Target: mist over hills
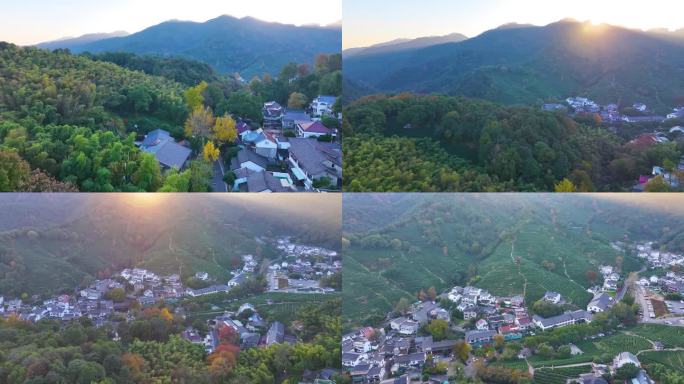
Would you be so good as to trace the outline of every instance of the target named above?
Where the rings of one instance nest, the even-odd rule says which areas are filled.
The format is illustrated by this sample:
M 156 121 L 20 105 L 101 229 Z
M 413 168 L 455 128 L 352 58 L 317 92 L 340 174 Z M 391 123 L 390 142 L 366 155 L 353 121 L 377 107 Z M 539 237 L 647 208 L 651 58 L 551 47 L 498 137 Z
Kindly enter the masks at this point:
M 77 194 L 40 194 L 0 196 L 0 208 L 16 217 L 12 226 L 10 218 L 0 219 L 0 292 L 8 294 L 34 293 L 45 294 L 72 289 L 87 279 L 105 276 L 126 267 L 141 266 L 163 274 L 178 273 L 185 277 L 201 269 L 221 278 L 229 278 L 228 272 L 243 254 L 268 254 L 269 248 L 256 239 L 262 236 L 294 236 L 302 241 L 337 249 L 340 241 L 340 199 L 281 197 L 215 197 L 211 195 L 183 195 Z M 283 220 L 285 214 L 289 220 Z
M 274 75 L 288 62 L 312 63 L 317 54 L 337 53 L 341 51 L 341 27 L 336 24 L 325 26 L 299 26 L 262 21 L 251 17 L 238 18 L 224 15 L 202 23 L 176 20 L 167 21 L 127 36 L 106 38 L 84 43 L 79 40 L 66 40 L 39 44 L 39 46 L 52 49 L 59 48 L 67 48 L 76 53 L 87 52 L 95 53 L 106 52 L 125 52 L 166 56 L 179 56 L 201 61 L 212 66 L 222 73 L 230 73 L 239 72 L 245 79 L 266 73 Z

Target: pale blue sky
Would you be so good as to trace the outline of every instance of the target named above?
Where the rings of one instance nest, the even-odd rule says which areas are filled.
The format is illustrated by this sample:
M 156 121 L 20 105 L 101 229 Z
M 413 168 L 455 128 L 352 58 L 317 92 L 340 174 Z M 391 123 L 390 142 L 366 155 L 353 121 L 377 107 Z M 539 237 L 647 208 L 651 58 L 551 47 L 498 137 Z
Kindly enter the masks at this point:
M 676 29 L 684 27 L 684 21 L 681 17 L 681 7 L 676 0 L 650 0 L 646 1 L 626 0 L 426 0 L 343 0 L 343 48 L 366 46 L 399 38 L 412 38 L 424 36 L 441 35 L 457 32 L 473 37 L 485 31 L 510 22 L 527 23 L 543 25 L 569 17 L 583 21 L 587 20 L 597 23 L 606 23 L 626 26 L 631 28 L 648 29 L 659 27 Z
M 22 45 L 32 44 L 68 36 L 78 36 L 89 33 L 108 32 L 122 30 L 132 33 L 167 20 L 174 19 L 196 21 L 205 21 L 224 14 L 232 15 L 237 17 L 250 16 L 264 20 L 301 25 L 306 24 L 329 24 L 340 20 L 342 12 L 342 0 L 143 0 L 0 0 L 0 41 L 7 41 Z

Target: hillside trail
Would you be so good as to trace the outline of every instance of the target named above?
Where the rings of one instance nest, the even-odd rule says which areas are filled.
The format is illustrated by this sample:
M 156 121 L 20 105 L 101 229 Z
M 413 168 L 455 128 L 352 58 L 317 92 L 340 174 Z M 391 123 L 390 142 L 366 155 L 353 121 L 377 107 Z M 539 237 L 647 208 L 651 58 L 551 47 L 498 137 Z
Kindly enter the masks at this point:
M 176 262 L 179 267 L 179 276 L 183 276 L 182 274 L 183 264 L 179 259 L 177 250 L 173 244 L 173 237 L 170 233 L 169 236 L 169 243 L 168 247 L 169 251 L 173 254 L 176 260 Z
M 521 269 L 520 264 L 517 263 L 514 256 L 515 244 L 517 237 L 517 235 L 511 242 L 511 248 L 510 257 L 515 266 L 516 265 L 517 265 L 518 273 L 521 278 L 523 281 L 523 291 L 522 295 L 524 299 L 526 296 L 526 290 L 528 281 L 526 277 L 521 271 Z
M 585 290 L 585 287 L 584 287 L 569 276 L 567 269 L 566 262 L 564 258 L 560 258 L 563 264 L 564 269 L 564 273 L 565 275 L 568 279 L 569 280 L 576 285 L 583 291 Z

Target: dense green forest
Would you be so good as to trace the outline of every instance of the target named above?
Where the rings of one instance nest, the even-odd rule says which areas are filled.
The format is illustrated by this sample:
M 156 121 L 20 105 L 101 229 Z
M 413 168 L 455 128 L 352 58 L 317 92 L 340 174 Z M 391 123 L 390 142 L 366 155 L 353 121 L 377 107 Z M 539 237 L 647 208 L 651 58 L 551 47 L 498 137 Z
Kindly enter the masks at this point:
M 30 383 L 58 383 L 63 382 L 84 384 L 137 383 L 254 383 L 264 384 L 298 382 L 306 370 L 316 370 L 328 367 L 340 368 L 340 301 L 331 300 L 320 305 L 306 305 L 299 308 L 294 316 L 302 325 L 303 331 L 297 333 L 298 342 L 294 344 L 275 344 L 271 346 L 240 351 L 234 333 L 220 332 L 220 344 L 214 353 L 207 355 L 202 345 L 193 344 L 180 338 L 179 334 L 188 322 L 182 315 L 173 314 L 175 308 L 164 306 L 133 311 L 134 321 L 122 321 L 114 328 L 109 326 L 96 328 L 86 319 L 76 320 L 65 327 L 58 322 L 46 320 L 33 324 L 14 317 L 0 318 L 0 382 L 9 384 Z M 112 341 L 114 334 L 121 340 Z
M 595 276 L 600 265 L 619 266 L 623 273 L 638 270 L 642 263 L 630 252 L 618 252 L 610 246 L 611 241 L 626 240 L 655 241 L 662 249 L 684 252 L 684 226 L 681 222 L 682 209 L 678 208 L 669 211 L 662 207 L 677 207 L 683 200 L 679 197 L 655 199 L 646 195 L 631 195 L 624 198 L 569 194 L 421 194 L 350 194 L 344 196 L 343 243 L 345 258 L 343 287 L 345 327 L 380 322 L 401 298 L 415 299 L 419 291 L 434 287 L 440 292 L 455 285 L 472 284 L 487 289 L 494 295 L 524 294 L 529 306 L 548 290 L 559 292 L 573 304 L 583 308 L 592 297 L 586 289 L 596 284 Z
M 262 102 L 275 99 L 285 105 L 293 92 L 301 93 L 305 102 L 309 102 L 320 93 L 341 95 L 341 55 L 318 56 L 314 67 L 292 63 L 285 66 L 278 77 L 255 78 L 248 84 L 217 75 L 206 65 L 186 60 L 151 56 L 139 57 L 128 54 L 73 55 L 65 50 L 49 51 L 0 43 L 0 191 L 208 191 L 211 168 L 205 161 L 193 161 L 180 175 L 173 170 L 164 174 L 152 155 L 142 153 L 133 143 L 149 131 L 159 128 L 166 129 L 177 139 L 186 139 L 183 127 L 194 105 L 189 98 L 193 90 L 200 92 L 200 102 L 219 116 L 230 114 L 260 122 Z M 198 154 L 205 137 L 189 137 L 194 151 Z
M 677 164 L 684 151 L 684 145 L 677 143 L 654 145 L 647 148 L 632 146 L 616 135 L 590 120 L 569 117 L 561 113 L 544 112 L 532 107 L 509 107 L 485 101 L 438 95 L 417 95 L 405 93 L 396 95 L 380 95 L 365 97 L 350 103 L 344 110 L 345 191 L 551 191 L 562 188 L 568 180 L 569 190 L 584 191 L 620 191 L 630 188 L 641 174 L 650 174 L 652 166 L 666 163 Z
M 122 52 L 106 52 L 95 54 L 87 53 L 81 54 L 93 60 L 109 62 L 128 69 L 140 71 L 150 75 L 159 76 L 173 80 L 186 86 L 194 86 L 202 81 L 211 82 L 218 81 L 222 78 L 210 65 L 197 61 L 185 58 L 177 57 L 169 57 L 149 55 L 137 55 L 132 53 Z

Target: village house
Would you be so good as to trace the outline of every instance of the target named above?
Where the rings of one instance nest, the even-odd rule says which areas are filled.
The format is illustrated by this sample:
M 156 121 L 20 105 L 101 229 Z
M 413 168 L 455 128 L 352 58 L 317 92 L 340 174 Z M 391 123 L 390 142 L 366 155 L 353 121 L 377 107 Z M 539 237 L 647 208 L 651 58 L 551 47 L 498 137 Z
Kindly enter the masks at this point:
M 394 359 L 394 363 L 391 369 L 392 373 L 395 373 L 403 369 L 412 368 L 419 368 L 423 366 L 425 362 L 426 358 L 426 354 L 422 352 L 411 353 L 411 354 L 396 356 Z
M 269 161 L 264 157 L 259 155 L 253 151 L 248 149 L 243 149 L 238 152 L 237 157 L 237 162 L 235 168 L 235 170 L 243 168 L 246 168 L 254 172 L 263 172 L 268 167 Z
M 308 191 L 314 188 L 314 182 L 323 178 L 327 178 L 333 188 L 338 188 L 342 175 L 342 157 L 340 144 L 320 142 L 313 140 L 301 138 L 291 138 L 288 161 L 294 176 L 299 181 L 301 181 Z
M 402 334 L 407 335 L 415 334 L 418 330 L 420 326 L 418 322 L 402 317 L 391 320 L 390 325 L 391 329 L 395 330 Z
M 553 304 L 557 304 L 561 302 L 562 297 L 560 293 L 555 292 L 551 291 L 547 291 L 541 299 L 545 301 Z
M 202 296 L 205 295 L 224 292 L 228 292 L 230 288 L 226 285 L 213 285 L 205 288 L 195 289 L 188 289 L 187 294 L 192 297 Z
M 612 306 L 613 302 L 613 298 L 605 293 L 601 293 L 594 297 L 587 306 L 587 311 L 594 313 L 603 312 L 607 310 Z
M 280 129 L 282 126 L 282 121 L 284 113 L 283 107 L 278 103 L 274 101 L 270 101 L 263 104 L 262 110 L 263 124 L 265 129 Z
M 295 123 L 296 127 L 297 136 L 303 138 L 318 138 L 322 136 L 334 136 L 334 132 L 319 121 L 307 122 L 299 121 Z
M 284 324 L 276 321 L 272 323 L 267 333 L 266 340 L 266 344 L 270 346 L 271 345 L 277 343 L 283 343 L 285 334 L 285 329 Z
M 312 101 L 311 106 L 312 113 L 314 117 L 318 117 L 325 116 L 333 114 L 333 107 L 337 99 L 335 96 L 324 95 L 320 95 Z
M 494 330 L 475 330 L 473 331 L 468 331 L 465 335 L 465 339 L 468 344 L 475 345 L 480 345 L 488 343 L 492 341 L 494 335 L 498 333 Z
M 251 130 L 243 132 L 241 136 L 241 141 L 252 149 L 255 153 L 272 161 L 277 157 L 279 145 L 277 138 L 272 134 L 261 129 Z
M 295 129 L 298 123 L 305 123 L 313 121 L 309 115 L 303 110 L 299 109 L 288 109 L 283 117 L 282 124 L 284 129 Z
M 537 315 L 533 315 L 533 323 L 540 329 L 544 330 L 576 324 L 590 322 L 592 317 L 589 312 L 582 310 L 572 312 L 568 312 L 555 316 L 547 318 L 543 318 Z
M 192 151 L 188 147 L 178 144 L 171 136 L 169 132 L 161 129 L 157 129 L 147 134 L 140 145 L 140 149 L 146 152 L 153 154 L 162 167 L 165 169 L 175 168 L 181 170 L 185 167 L 187 161 Z

